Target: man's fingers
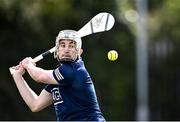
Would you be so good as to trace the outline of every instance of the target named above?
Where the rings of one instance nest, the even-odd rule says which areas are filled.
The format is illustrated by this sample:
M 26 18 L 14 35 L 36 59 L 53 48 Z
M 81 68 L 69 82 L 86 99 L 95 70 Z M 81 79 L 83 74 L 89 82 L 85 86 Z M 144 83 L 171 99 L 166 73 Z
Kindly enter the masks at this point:
M 22 64 L 25 68 L 27 64 L 31 63 L 32 58 L 30 57 L 26 57 L 26 58 L 22 60 L 21 64 Z
M 11 75 L 15 72 L 15 68 L 14 67 L 10 67 L 9 70 L 11 74 Z
M 10 66 L 9 70 L 11 74 L 12 75 L 15 71 L 19 69 L 20 65 L 15 66 L 11 67 Z

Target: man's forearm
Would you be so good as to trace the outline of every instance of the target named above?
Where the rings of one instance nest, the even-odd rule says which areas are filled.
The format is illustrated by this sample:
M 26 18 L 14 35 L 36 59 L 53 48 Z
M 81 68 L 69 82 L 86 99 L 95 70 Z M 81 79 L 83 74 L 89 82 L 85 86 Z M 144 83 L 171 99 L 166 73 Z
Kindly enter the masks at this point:
M 36 100 L 38 96 L 37 95 L 29 86 L 21 75 L 14 75 L 13 77 L 16 85 L 18 89 L 20 94 L 25 102 L 32 111 L 33 111 L 33 110 L 35 107 L 35 100 Z
M 57 84 L 57 82 L 54 78 L 52 74 L 53 74 L 53 70 L 45 70 L 41 68 L 37 67 L 33 65 L 28 65 L 26 68 L 27 71 L 32 78 L 34 80 L 41 83 L 50 84 Z
M 37 81 L 41 81 L 42 79 L 42 75 L 44 74 L 44 70 L 40 68 L 33 65 L 30 65 L 26 67 L 26 69 L 29 74 L 32 78 L 33 80 Z

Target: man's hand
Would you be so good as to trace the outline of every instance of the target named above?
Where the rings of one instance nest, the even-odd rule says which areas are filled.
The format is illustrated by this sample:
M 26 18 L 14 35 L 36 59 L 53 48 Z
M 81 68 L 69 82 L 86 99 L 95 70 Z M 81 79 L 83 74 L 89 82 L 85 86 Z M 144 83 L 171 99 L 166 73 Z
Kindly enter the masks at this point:
M 32 63 L 32 58 L 30 57 L 26 57 L 28 58 L 23 59 L 21 63 L 22 63 L 22 66 L 26 69 L 30 66 L 35 66 L 36 65 L 33 61 Z
M 25 72 L 25 70 L 21 63 L 20 64 L 16 66 L 10 67 L 10 71 L 13 76 L 20 75 L 22 76 Z

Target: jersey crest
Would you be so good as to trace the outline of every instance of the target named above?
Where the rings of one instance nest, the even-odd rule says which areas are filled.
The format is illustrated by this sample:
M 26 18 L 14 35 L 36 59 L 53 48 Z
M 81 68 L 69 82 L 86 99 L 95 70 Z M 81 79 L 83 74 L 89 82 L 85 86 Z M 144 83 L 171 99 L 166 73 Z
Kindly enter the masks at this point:
M 56 105 L 60 103 L 63 103 L 63 100 L 60 94 L 60 92 L 59 87 L 55 87 L 50 91 L 52 92 L 52 96 L 54 101 L 54 105 Z

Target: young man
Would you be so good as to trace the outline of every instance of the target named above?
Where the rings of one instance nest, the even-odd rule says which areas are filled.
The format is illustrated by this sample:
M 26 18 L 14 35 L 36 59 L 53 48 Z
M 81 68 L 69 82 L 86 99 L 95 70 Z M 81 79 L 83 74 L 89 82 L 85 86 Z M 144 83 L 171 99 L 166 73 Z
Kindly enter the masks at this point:
M 56 111 L 57 120 L 68 121 L 105 121 L 105 120 L 100 110 L 97 99 L 93 83 L 91 78 L 85 67 L 83 62 L 81 58 L 82 51 L 81 46 L 82 44 L 81 39 L 78 35 L 76 31 L 72 30 L 62 30 L 58 35 L 56 39 L 56 50 L 54 54 L 57 59 L 60 63 L 59 67 L 53 70 L 45 70 L 41 68 L 35 66 L 31 58 L 25 58 L 18 66 L 12 67 L 16 71 L 12 75 L 19 91 L 22 97 L 26 103 L 33 112 L 37 112 L 43 109 L 53 103 Z M 32 78 L 37 82 L 41 83 L 48 84 L 42 91 L 39 96 L 30 88 L 26 82 L 23 77 L 25 70 L 27 71 Z

